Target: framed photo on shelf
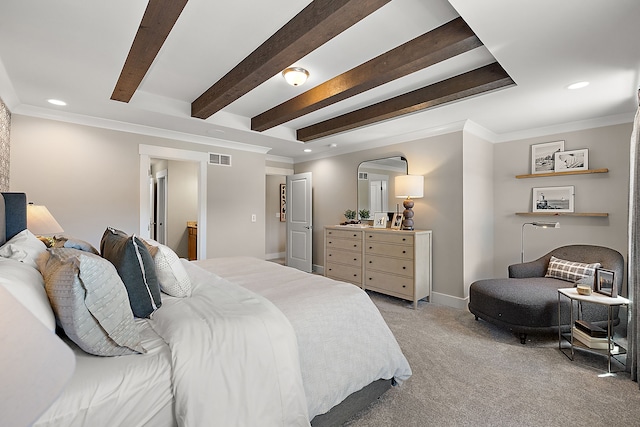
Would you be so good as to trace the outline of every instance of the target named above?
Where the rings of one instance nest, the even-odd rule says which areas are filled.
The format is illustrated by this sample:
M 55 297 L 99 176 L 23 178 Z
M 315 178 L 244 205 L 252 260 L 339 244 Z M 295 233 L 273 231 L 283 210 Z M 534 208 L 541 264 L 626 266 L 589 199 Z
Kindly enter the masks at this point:
M 588 170 L 588 149 L 578 149 L 580 150 L 575 150 L 556 152 L 554 154 L 554 171 L 557 172 L 569 171 Z
M 564 141 L 555 141 L 541 144 L 535 144 L 531 146 L 531 174 L 536 174 L 554 172 L 555 153 L 564 151 Z
M 373 223 L 373 227 L 376 228 L 386 228 L 387 222 L 387 213 L 385 212 L 375 212 L 374 214 Z
M 595 292 L 609 296 L 615 298 L 617 297 L 617 291 L 615 283 L 615 272 L 610 270 L 604 269 L 596 269 L 595 288 Z
M 574 212 L 574 186 L 565 186 L 561 187 L 534 187 L 532 192 L 533 194 L 532 204 L 533 212 Z
M 403 214 L 401 213 L 396 213 L 393 218 L 393 221 L 390 228 L 396 230 L 400 230 L 402 226 L 403 218 Z

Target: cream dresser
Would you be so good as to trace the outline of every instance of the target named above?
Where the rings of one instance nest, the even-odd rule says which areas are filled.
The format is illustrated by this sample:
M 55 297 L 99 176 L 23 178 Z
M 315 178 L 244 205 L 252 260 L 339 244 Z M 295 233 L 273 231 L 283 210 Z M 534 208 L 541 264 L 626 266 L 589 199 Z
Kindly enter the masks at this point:
M 384 229 L 329 226 L 325 228 L 325 276 L 353 283 L 363 288 L 412 301 L 417 309 L 417 301 L 431 295 L 432 262 L 431 250 L 432 246 L 432 231 L 403 231 Z

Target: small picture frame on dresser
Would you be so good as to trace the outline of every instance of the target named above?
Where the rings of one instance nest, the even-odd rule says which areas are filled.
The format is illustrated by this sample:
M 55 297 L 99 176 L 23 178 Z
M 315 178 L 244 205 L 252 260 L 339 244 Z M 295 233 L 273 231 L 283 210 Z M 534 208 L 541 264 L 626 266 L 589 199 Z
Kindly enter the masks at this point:
M 403 214 L 401 213 L 396 213 L 393 218 L 393 220 L 390 228 L 394 230 L 400 230 L 402 226 L 403 218 Z
M 373 223 L 373 227 L 376 228 L 386 228 L 387 226 L 387 213 L 385 212 L 375 212 L 374 214 Z
M 615 281 L 615 272 L 613 271 L 600 268 L 596 270 L 595 287 L 595 292 L 615 298 L 617 297 L 617 291 Z

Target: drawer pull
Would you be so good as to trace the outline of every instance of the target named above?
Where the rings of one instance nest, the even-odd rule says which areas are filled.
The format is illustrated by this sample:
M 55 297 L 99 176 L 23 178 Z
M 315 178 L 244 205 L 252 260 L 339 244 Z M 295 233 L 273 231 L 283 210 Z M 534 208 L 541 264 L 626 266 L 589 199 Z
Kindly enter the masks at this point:
M 352 275 L 355 277 L 357 277 L 357 274 Z
M 357 234 L 353 234 L 353 237 L 357 237 Z
M 357 258 L 352 259 L 355 261 L 357 261 Z
M 357 247 L 357 244 L 354 244 L 353 247 Z
M 402 253 L 405 254 L 406 252 L 406 250 L 403 250 Z
M 369 249 L 373 249 L 374 248 L 370 246 Z
M 401 267 L 404 269 L 402 270 L 406 270 L 406 266 Z
M 406 241 L 406 238 L 402 238 L 402 241 Z
M 372 261 L 370 259 L 369 264 L 372 264 Z
M 406 285 L 402 285 L 402 288 L 406 288 Z

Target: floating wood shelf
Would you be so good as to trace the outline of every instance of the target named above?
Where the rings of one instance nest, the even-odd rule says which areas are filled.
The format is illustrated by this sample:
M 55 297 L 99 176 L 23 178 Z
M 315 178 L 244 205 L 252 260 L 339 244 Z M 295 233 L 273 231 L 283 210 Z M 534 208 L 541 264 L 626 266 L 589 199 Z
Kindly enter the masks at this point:
M 516 215 L 523 216 L 568 216 L 589 217 L 608 217 L 609 213 L 588 213 L 566 212 L 517 212 Z
M 553 172 L 534 174 L 530 174 L 516 175 L 516 179 L 530 178 L 534 178 L 554 176 L 571 175 L 586 174 L 603 173 L 607 173 L 609 172 L 608 168 L 602 168 L 600 169 L 596 169 L 573 171 Z

